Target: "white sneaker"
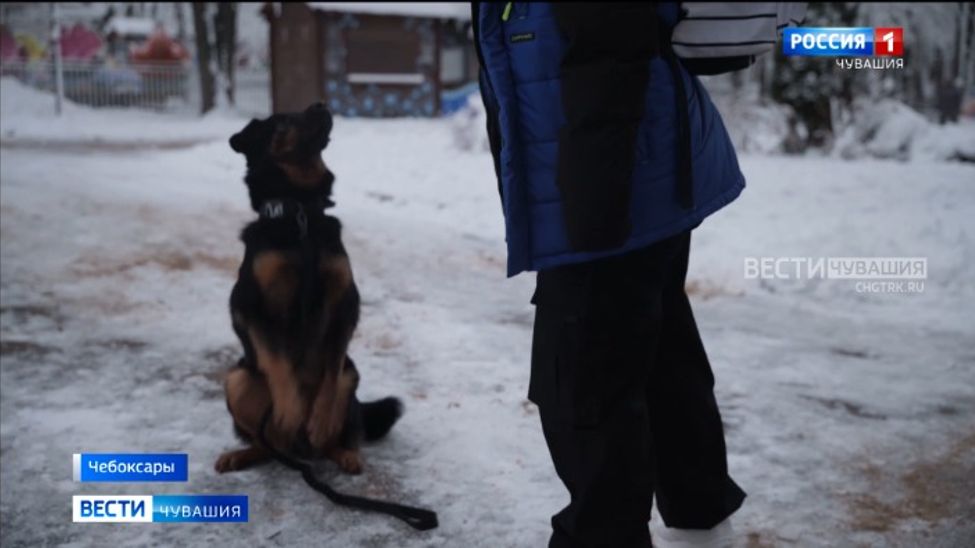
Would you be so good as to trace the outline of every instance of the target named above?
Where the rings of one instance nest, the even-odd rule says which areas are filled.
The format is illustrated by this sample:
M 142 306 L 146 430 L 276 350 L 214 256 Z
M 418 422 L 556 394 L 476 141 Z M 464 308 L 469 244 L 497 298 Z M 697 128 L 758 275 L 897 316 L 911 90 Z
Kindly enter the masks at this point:
M 666 548 L 733 548 L 733 530 L 730 517 L 710 529 L 692 529 L 662 528 L 652 538 L 655 547 Z

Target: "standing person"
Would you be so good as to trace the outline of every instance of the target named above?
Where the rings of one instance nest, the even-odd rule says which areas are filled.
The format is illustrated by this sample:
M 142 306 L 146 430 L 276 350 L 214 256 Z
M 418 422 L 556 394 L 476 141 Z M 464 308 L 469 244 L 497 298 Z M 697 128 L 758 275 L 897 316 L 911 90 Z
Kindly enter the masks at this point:
M 698 80 L 685 71 L 670 49 L 669 34 L 678 17 L 677 3 L 473 3 L 474 36 L 481 67 L 480 81 L 506 226 L 509 277 L 525 271 L 538 271 L 529 399 L 539 406 L 541 423 L 555 469 L 571 495 L 570 504 L 553 516 L 550 547 L 591 547 L 624 548 L 652 546 L 648 528 L 653 496 L 672 539 L 716 539 L 729 531 L 728 517 L 742 505 L 745 494 L 728 475 L 723 427 L 713 391 L 714 378 L 684 289 L 691 232 L 702 220 L 736 198 L 745 184 L 722 120 Z

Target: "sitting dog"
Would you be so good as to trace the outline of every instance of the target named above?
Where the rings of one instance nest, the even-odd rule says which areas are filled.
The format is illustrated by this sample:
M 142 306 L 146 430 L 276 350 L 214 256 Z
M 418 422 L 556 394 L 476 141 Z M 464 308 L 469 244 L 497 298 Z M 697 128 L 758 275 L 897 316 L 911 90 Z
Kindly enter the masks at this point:
M 301 113 L 274 115 L 264 120 L 253 120 L 230 140 L 230 147 L 247 158 L 246 182 L 252 207 L 260 216 L 241 231 L 246 252 L 229 302 L 233 327 L 242 344 L 244 356 L 225 381 L 226 398 L 236 432 L 250 446 L 220 455 L 214 466 L 219 473 L 240 470 L 269 459 L 273 455 L 264 442 L 278 451 L 305 458 L 325 457 L 335 461 L 345 473 L 360 473 L 359 441 L 378 439 L 387 433 L 401 414 L 401 402 L 393 397 L 360 404 L 355 394 L 360 379 L 354 363 L 347 355 L 348 345 L 358 321 L 360 301 L 342 239 L 339 220 L 323 212 L 334 204 L 330 199 L 334 177 L 321 158 L 332 128 L 332 116 L 322 104 L 316 104 Z M 263 420 L 270 408 L 271 420 Z

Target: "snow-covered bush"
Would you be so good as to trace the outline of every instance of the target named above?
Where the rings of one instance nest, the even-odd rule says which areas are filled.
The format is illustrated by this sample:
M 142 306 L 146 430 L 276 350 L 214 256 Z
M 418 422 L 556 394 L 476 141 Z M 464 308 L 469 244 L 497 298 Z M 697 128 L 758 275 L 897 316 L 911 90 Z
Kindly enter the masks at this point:
M 480 93 L 473 93 L 468 96 L 466 105 L 450 116 L 450 123 L 454 134 L 456 147 L 462 150 L 475 152 L 490 151 L 490 147 L 486 127 L 486 111 Z
M 854 114 L 851 123 L 841 131 L 832 152 L 846 159 L 853 159 L 865 156 L 903 160 L 919 159 L 934 160 L 958 160 L 975 161 L 975 125 L 966 120 L 959 124 L 940 126 L 932 123 L 919 113 L 899 101 L 892 99 L 872 100 L 865 98 L 855 101 L 853 110 Z
M 929 130 L 929 122 L 920 114 L 894 99 L 872 101 L 866 98 L 855 101 L 853 110 L 855 114 L 853 122 L 841 132 L 835 144 L 834 152 L 847 159 L 869 156 L 881 158 L 909 159 L 912 141 Z

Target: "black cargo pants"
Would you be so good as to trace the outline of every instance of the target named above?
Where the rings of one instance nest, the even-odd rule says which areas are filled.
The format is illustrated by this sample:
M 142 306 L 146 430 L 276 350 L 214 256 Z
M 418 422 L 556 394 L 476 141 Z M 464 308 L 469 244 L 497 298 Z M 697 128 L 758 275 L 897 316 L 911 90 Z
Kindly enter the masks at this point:
M 627 254 L 539 271 L 533 302 L 536 306 L 529 398 L 539 406 L 542 427 L 556 471 L 570 493 L 571 503 L 552 518 L 551 547 L 594 547 L 623 548 L 651 546 L 648 528 L 654 494 L 667 527 L 706 529 L 718 524 L 741 506 L 745 494 L 727 474 L 726 453 L 721 417 L 713 393 L 714 380 L 684 288 L 689 253 L 690 231 Z

